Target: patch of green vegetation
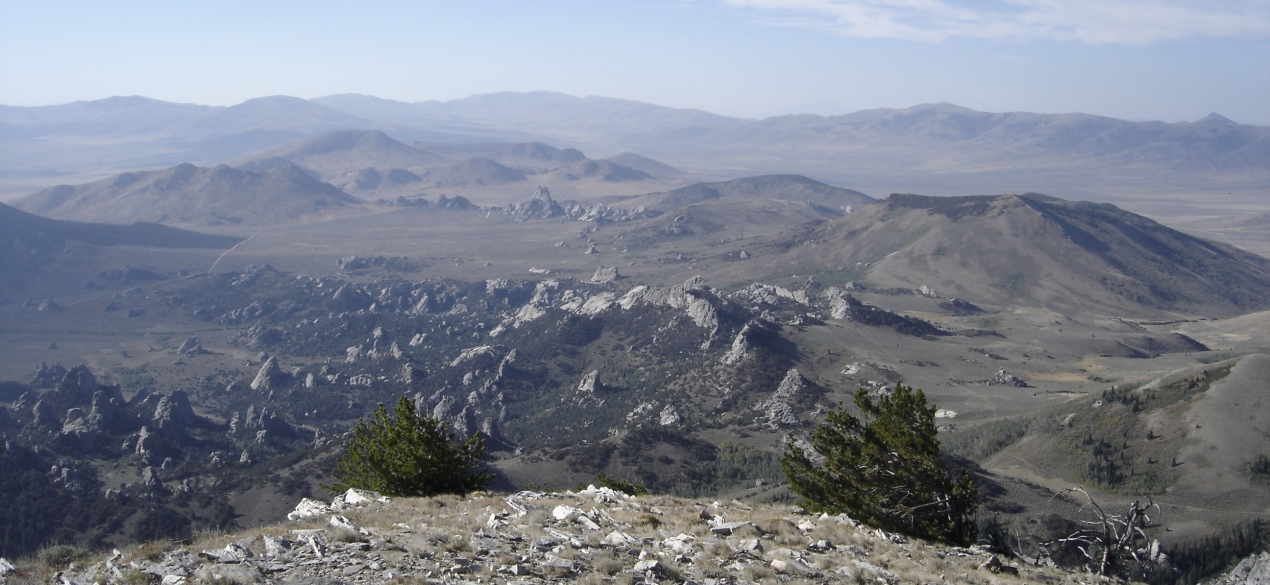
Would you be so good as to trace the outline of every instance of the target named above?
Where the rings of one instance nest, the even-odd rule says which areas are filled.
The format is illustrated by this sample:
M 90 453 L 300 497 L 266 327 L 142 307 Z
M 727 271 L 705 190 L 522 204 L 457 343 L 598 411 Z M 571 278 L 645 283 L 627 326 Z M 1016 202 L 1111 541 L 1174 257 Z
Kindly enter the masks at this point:
M 615 442 L 599 442 L 573 445 L 559 449 L 551 457 L 557 460 L 564 460 L 573 472 L 594 473 L 601 483 L 596 484 L 621 491 L 645 489 L 652 493 L 665 493 L 683 497 L 714 497 L 721 493 L 752 486 L 757 479 L 769 484 L 778 482 L 783 478 L 778 455 L 734 441 L 724 441 L 717 446 L 697 437 L 664 427 L 634 429 Z M 602 472 L 605 468 L 621 470 L 622 477 L 631 479 L 617 479 Z
M 156 379 L 147 372 L 147 364 L 143 364 L 136 367 L 116 367 L 112 371 L 122 389 L 128 391 L 138 391 L 142 389 L 152 389 L 156 387 Z
M 979 462 L 984 461 L 1024 437 L 1032 426 L 1033 417 L 1018 417 L 993 421 L 945 434 L 940 438 L 942 450 L 950 454 Z
M 765 479 L 772 480 L 784 477 L 777 456 L 773 453 L 755 448 L 736 441 L 723 441 L 718 446 L 719 461 L 741 471 L 741 477 L 752 479 Z
M 767 483 L 781 482 L 784 478 L 780 465 L 779 457 L 773 453 L 754 448 L 735 441 L 724 441 L 718 445 L 717 457 L 711 460 L 694 462 L 695 469 L 673 481 L 670 492 L 681 497 L 698 497 L 715 495 L 732 490 L 760 479 Z
M 814 278 L 821 287 L 842 286 L 852 282 L 863 283 L 867 277 L 871 266 L 867 267 L 862 264 L 852 265 L 827 269 L 809 271 L 808 275 Z
M 82 548 L 76 546 L 61 544 L 50 546 L 39 551 L 36 556 L 41 563 L 49 567 L 56 569 L 63 569 L 72 563 L 82 559 L 88 556 L 88 551 Z
M 1258 458 L 1249 463 L 1246 468 L 1248 474 L 1253 480 L 1266 483 L 1270 483 L 1270 459 L 1265 455 L 1260 455 Z
M 1145 580 L 1152 585 L 1193 585 L 1230 569 L 1242 559 L 1261 551 L 1270 550 L 1270 523 L 1259 519 L 1239 525 L 1223 533 L 1169 548 L 1166 552 L 1172 566 L 1177 568 L 1176 572 L 1152 572 Z
M 1030 298 L 1030 292 L 1027 288 L 1028 276 L 1022 273 L 1014 273 L 1005 275 L 996 283 L 996 287 L 1007 292 L 1011 297 L 1023 299 Z
M 1202 364 L 1211 364 L 1237 357 L 1241 355 L 1233 352 L 1213 352 L 1197 357 L 1196 361 Z
M 125 498 L 108 498 L 104 496 L 103 483 L 92 466 L 76 464 L 74 471 L 80 490 L 77 494 L 54 482 L 48 471 L 57 461 L 47 450 L 36 450 L 14 442 L 0 454 L 0 557 L 15 558 L 42 551 L 50 557 L 41 561 L 55 567 L 75 559 L 65 556 L 82 548 L 92 548 L 100 544 L 105 534 L 117 528 L 131 513 Z M 60 549 L 52 545 L 63 545 Z
M 829 412 L 812 436 L 811 445 L 824 461 L 813 461 L 803 447 L 788 441 L 781 463 L 791 490 L 803 497 L 807 510 L 832 514 L 845 513 L 865 524 L 911 536 L 966 546 L 975 541 L 977 526 L 975 513 L 978 507 L 977 490 L 967 471 L 956 478 L 943 458 L 935 424 L 936 406 L 928 405 L 923 391 L 897 384 L 893 393 L 874 401 L 863 388 L 855 393 L 855 405 L 869 420 L 863 421 L 841 407 Z
M 605 487 L 624 494 L 635 496 L 648 495 L 650 491 L 642 484 L 634 481 L 624 480 L 609 476 L 603 473 L 597 473 L 596 478 L 599 487 Z
M 335 493 L 351 488 L 366 489 L 394 497 L 429 497 L 441 494 L 464 494 L 485 488 L 494 476 L 484 471 L 484 441 L 478 433 L 465 440 L 450 430 L 450 423 L 418 415 L 413 401 L 403 395 L 399 399 L 391 417 L 383 404 L 379 405 L 370 421 L 359 421 L 344 455 L 337 463 L 333 474 L 337 480 L 326 490 Z
M 1074 412 L 1069 407 L 1061 409 L 1042 430 L 1056 438 L 1058 444 L 1070 459 L 1072 474 L 1081 480 L 1106 491 L 1125 494 L 1160 494 L 1177 479 L 1176 461 L 1184 436 L 1158 435 L 1146 425 L 1147 415 L 1160 410 L 1171 410 L 1171 416 L 1179 416 L 1193 398 L 1207 391 L 1212 383 L 1225 377 L 1231 371 L 1228 365 L 1157 388 L 1141 389 L 1128 387 L 1108 389 L 1099 396 L 1082 401 Z

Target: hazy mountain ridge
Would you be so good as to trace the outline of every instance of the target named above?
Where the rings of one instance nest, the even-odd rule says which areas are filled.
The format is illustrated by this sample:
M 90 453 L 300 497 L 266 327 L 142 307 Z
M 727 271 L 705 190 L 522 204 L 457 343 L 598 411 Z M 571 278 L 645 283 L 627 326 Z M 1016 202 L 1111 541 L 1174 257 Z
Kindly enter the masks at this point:
M 559 149 L 541 142 L 519 143 L 459 143 L 415 142 L 410 145 L 395 140 L 383 132 L 345 130 L 325 133 L 297 140 L 231 161 L 233 165 L 246 170 L 266 170 L 284 163 L 293 163 L 318 178 L 351 193 L 368 198 L 416 197 L 428 195 L 453 195 L 455 190 L 469 193 L 468 197 L 480 199 L 487 187 L 519 185 L 526 195 L 536 186 L 551 186 L 591 179 L 577 195 L 584 199 L 595 183 L 647 182 L 649 191 L 669 184 L 647 173 L 605 160 L 593 160 L 574 148 Z M 669 166 L 641 157 L 634 162 L 650 168 L 669 169 L 676 177 L 679 173 Z M 507 192 L 497 196 L 506 199 L 513 192 Z
M 8 166 L 0 171 L 80 173 L 92 170 L 170 165 L 185 159 L 200 164 L 222 162 L 295 139 L 335 130 L 379 130 L 400 141 L 499 142 L 543 141 L 596 152 L 634 151 L 679 167 L 715 175 L 795 172 L 863 186 L 852 174 L 868 178 L 869 189 L 888 182 L 891 190 L 938 177 L 960 185 L 978 181 L 981 192 L 999 189 L 998 184 L 1051 191 L 1056 173 L 1063 188 L 1097 189 L 1100 183 L 1151 194 L 1164 187 L 1124 165 L 1147 165 L 1177 181 L 1208 189 L 1220 181 L 1226 190 L 1248 189 L 1243 182 L 1270 173 L 1270 128 L 1237 124 L 1216 115 L 1191 123 L 1132 122 L 1084 114 L 985 113 L 945 104 L 865 111 L 839 116 L 797 115 L 751 120 L 609 98 L 581 98 L 548 92 L 506 93 L 440 102 L 405 103 L 364 96 L 331 96 L 308 101 L 280 96 L 251 100 L 232 107 L 191 106 L 138 98 L 118 98 L 39 108 L 4 107 L 0 112 L 0 153 Z M 110 137 L 109 145 L 80 139 L 88 137 Z
M 1 365 L 17 380 L 39 362 L 85 363 L 127 393 L 187 391 L 199 410 L 226 422 L 217 447 L 172 454 L 176 469 L 138 458 L 123 436 L 104 436 L 114 481 L 134 482 L 151 465 L 148 484 L 218 508 L 215 518 L 253 522 L 279 513 L 269 497 L 316 483 L 334 450 L 302 451 L 346 430 L 375 404 L 405 395 L 464 434 L 484 432 L 507 486 L 571 487 L 599 472 L 636 479 L 658 490 L 720 498 L 780 495 L 778 453 L 787 434 L 802 435 L 859 387 L 881 394 L 898 383 L 922 387 L 940 409 L 941 440 L 985 443 L 1029 459 L 1027 469 L 996 469 L 980 477 L 996 511 L 1021 521 L 1054 513 L 1054 504 L 1034 489 L 1079 481 L 1113 490 L 1108 501 L 1146 483 L 1105 482 L 1049 441 L 1084 439 L 1064 424 L 1050 437 L 1018 420 L 1061 404 L 1081 424 L 1176 391 L 1189 401 L 1160 403 L 1169 416 L 1127 419 L 1124 435 L 1098 439 L 1136 449 L 1128 476 L 1197 489 L 1217 473 L 1239 492 L 1222 492 L 1203 510 L 1168 492 L 1163 523 L 1178 541 L 1228 526 L 1270 496 L 1245 474 L 1266 426 L 1255 417 L 1270 359 L 1248 357 L 1223 377 L 1234 358 L 1268 351 L 1270 260 L 1182 233 L 1113 205 L 1028 194 L 960 197 L 896 194 L 881 200 L 792 173 L 800 166 L 835 169 L 828 181 L 849 186 L 854 173 L 1016 172 L 1027 189 L 1078 174 L 1096 184 L 1105 169 L 1163 184 L 1199 168 L 1190 181 L 1266 172 L 1264 128 L 1237 125 L 1218 116 L 1187 124 L 1133 123 L 1085 115 L 987 114 L 945 104 L 851 114 L 734 121 L 613 100 L 542 94 L 498 94 L 460 103 L 403 104 L 351 95 L 340 98 L 377 114 L 336 111 L 319 100 L 271 97 L 228 109 L 165 104 L 164 120 L 203 115 L 163 139 L 101 134 L 115 148 L 137 140 L 151 161 L 184 149 L 235 153 L 235 165 L 127 172 L 89 184 L 48 188 L 22 201 L 52 216 L 211 225 L 252 238 L 215 238 L 155 225 L 77 224 L 0 207 L 0 232 L 17 244 L 0 262 L 77 258 L 16 299 L 0 298 L 0 342 L 10 349 Z M 4 385 L 9 405 L 0 404 L 3 432 L 58 437 L 58 456 L 79 456 L 91 400 L 40 410 L 32 399 L 48 394 L 33 383 Z M 498 143 L 500 116 L 546 127 L 569 117 L 552 136 Z M 712 158 L 725 176 L 779 166 L 781 174 L 702 182 L 701 165 L 681 170 L 656 159 L 675 163 Z M 301 441 L 270 447 L 256 432 L 266 409 L 277 423 L 307 430 Z M 485 133 L 465 143 L 439 143 L 408 122 Z M 1206 457 L 1210 446 L 1228 455 L 1213 465 L 1168 464 L 1172 453 Z M 133 117 L 156 105 L 141 97 L 106 104 Z M 177 509 L 172 518 L 201 519 L 214 508 Z M 218 246 L 197 251 L 149 250 L 162 244 Z M 133 412 L 136 424 L 158 419 L 157 406 Z M 3 111 L 0 133 L 27 124 Z M 1252 216 L 1229 227 L 1256 230 L 1265 218 Z M 626 150 L 640 151 L 593 159 L 584 154 Z M 245 478 L 237 485 L 212 484 L 235 474 Z M 1194 450 L 1161 450 L 1194 439 Z M 664 138 L 664 151 L 638 148 Z M 375 128 L 338 128 L 350 119 Z M 84 103 L 58 116 L 83 116 Z M 30 467 L 43 475 L 51 458 Z
M 722 128 L 741 123 L 743 119 L 714 114 L 700 110 L 671 108 L 630 100 L 594 96 L 578 97 L 556 92 L 537 91 L 533 92 L 503 92 L 477 95 L 455 100 L 406 103 L 354 95 L 333 96 L 312 100 L 352 115 L 366 116 L 381 112 L 385 101 L 392 102 L 392 110 L 400 115 L 409 112 L 417 119 L 451 119 L 500 128 L 515 128 L 545 136 L 567 136 L 571 134 L 593 140 L 599 123 L 606 128 L 604 132 L 615 135 L 633 135 L 690 128 Z M 405 123 L 412 118 L 408 115 L 396 119 Z

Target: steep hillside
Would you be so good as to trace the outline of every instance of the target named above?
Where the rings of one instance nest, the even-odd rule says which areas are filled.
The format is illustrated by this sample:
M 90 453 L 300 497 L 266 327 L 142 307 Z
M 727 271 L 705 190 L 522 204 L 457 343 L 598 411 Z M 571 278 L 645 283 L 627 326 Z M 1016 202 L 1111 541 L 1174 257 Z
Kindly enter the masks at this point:
M 261 225 L 297 222 L 312 216 L 358 204 L 359 200 L 330 185 L 314 179 L 297 166 L 286 164 L 262 172 L 246 171 L 226 166 L 202 168 L 187 163 L 161 171 L 126 173 L 108 179 L 77 186 L 66 185 L 43 190 L 17 201 L 15 206 L 26 211 L 59 219 L 123 223 L 142 221 L 171 224 L 204 225 L 232 224 Z
M 1081 307 L 1130 312 L 1175 311 L 1226 316 L 1270 307 L 1270 261 L 1227 245 L 1201 240 L 1107 204 L 1065 201 L 1036 194 L 947 198 L 897 194 L 799 237 L 809 244 L 776 255 L 771 266 L 793 261 L 827 271 L 853 269 L 868 273 L 864 280 L 879 287 L 917 287 L 923 285 L 978 303 L 1045 306 L 1060 310 Z
M 1122 384 L 1005 424 L 986 425 L 978 431 L 981 437 L 992 436 L 992 430 L 1016 429 L 1017 434 L 1007 439 L 1008 433 L 999 434 L 1007 444 L 982 463 L 992 473 L 1053 488 L 1078 482 L 1099 490 L 1108 501 L 1151 497 L 1165 508 L 1153 519 L 1167 528 L 1168 540 L 1185 540 L 1233 526 L 1263 512 L 1270 503 L 1265 461 L 1270 455 L 1265 439 L 1270 433 L 1270 423 L 1262 415 L 1267 405 L 1270 356 L 1256 354 L 1226 361 L 1184 368 L 1141 384 Z

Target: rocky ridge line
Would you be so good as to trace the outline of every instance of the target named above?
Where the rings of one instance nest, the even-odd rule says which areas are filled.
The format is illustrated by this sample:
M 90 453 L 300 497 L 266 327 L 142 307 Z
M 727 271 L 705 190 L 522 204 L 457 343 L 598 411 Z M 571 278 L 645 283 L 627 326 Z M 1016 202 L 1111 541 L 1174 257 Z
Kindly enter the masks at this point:
M 63 584 L 124 583 L 153 577 L 168 585 L 210 582 L 255 583 L 521 583 L 624 582 L 709 584 L 854 582 L 897 583 L 1081 583 L 1092 577 L 1045 567 L 1012 567 L 981 548 L 963 548 L 913 541 L 861 525 L 845 515 L 809 515 L 798 507 L 698 501 L 662 496 L 635 497 L 592 485 L 578 492 L 548 493 L 532 492 L 392 500 L 369 492 L 350 490 L 328 503 L 305 499 L 290 516 L 293 522 L 211 539 L 157 553 L 150 551 L 113 552 L 108 558 L 73 566 L 48 579 Z M 8 574 L 29 577 L 36 567 L 16 567 Z

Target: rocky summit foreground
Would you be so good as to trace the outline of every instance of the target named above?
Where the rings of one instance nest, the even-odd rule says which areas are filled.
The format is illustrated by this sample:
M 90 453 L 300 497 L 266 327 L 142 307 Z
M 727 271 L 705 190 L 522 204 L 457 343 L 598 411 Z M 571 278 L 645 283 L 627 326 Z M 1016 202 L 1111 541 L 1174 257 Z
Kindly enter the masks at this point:
M 493 583 L 698 583 L 703 584 L 780 583 L 1091 583 L 1098 577 L 1046 567 L 1012 567 L 981 548 L 968 549 L 910 540 L 861 525 L 846 516 L 810 515 L 795 506 L 696 501 L 666 496 L 634 496 L 591 486 L 578 492 L 546 493 L 524 491 L 507 495 L 484 494 L 393 500 L 353 489 L 328 504 L 306 499 L 292 512 L 290 522 L 228 535 L 209 536 L 181 547 L 152 543 L 102 559 L 75 562 L 56 574 L 49 567 L 21 566 L 0 577 L 0 582 L 113 583 Z

